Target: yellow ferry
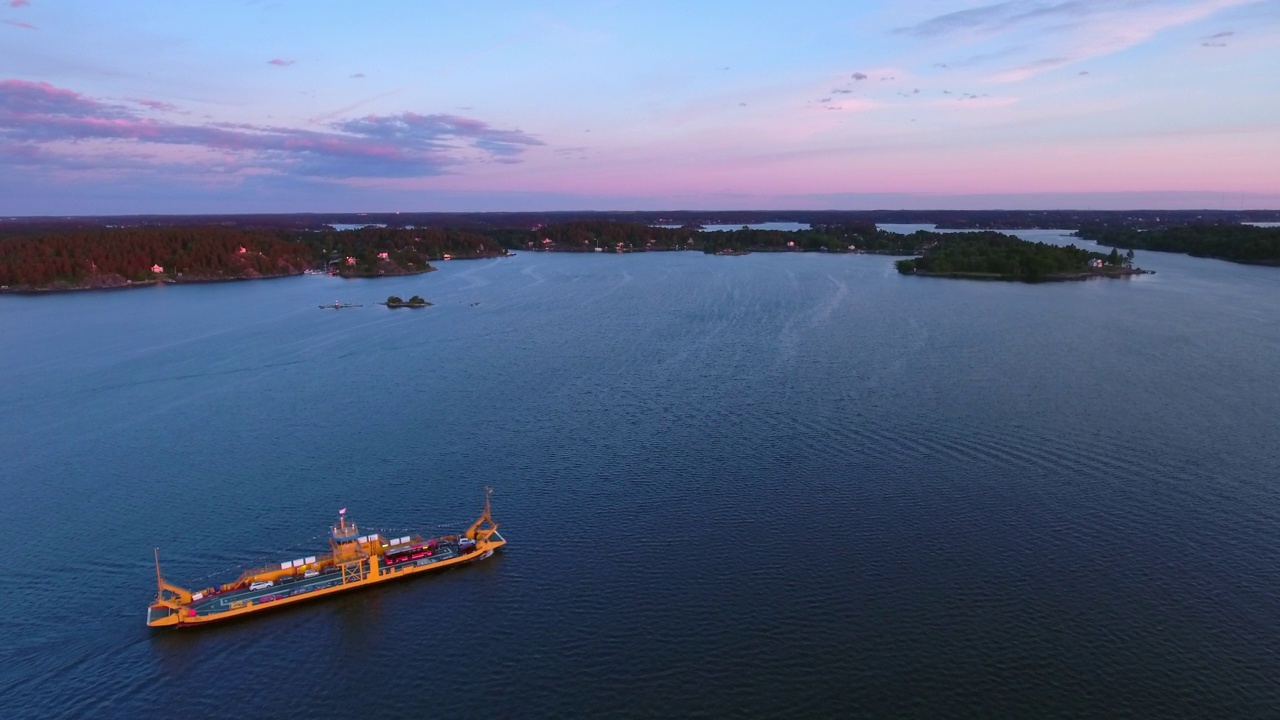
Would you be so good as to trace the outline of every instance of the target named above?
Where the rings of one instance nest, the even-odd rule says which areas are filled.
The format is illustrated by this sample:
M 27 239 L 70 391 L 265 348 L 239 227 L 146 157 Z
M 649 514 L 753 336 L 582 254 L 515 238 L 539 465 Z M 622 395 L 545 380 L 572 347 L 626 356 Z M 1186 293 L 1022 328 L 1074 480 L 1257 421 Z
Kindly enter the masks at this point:
M 246 571 L 234 582 L 193 592 L 168 582 L 162 576 L 156 549 L 157 596 L 147 611 L 147 625 L 151 627 L 197 626 L 366 586 L 490 557 L 495 550 L 506 544 L 490 514 L 490 504 L 487 492 L 484 509 L 479 519 L 463 534 L 428 538 L 416 534 L 389 539 L 376 534 L 361 535 L 355 524 L 347 520 L 345 507 L 339 514 L 339 523 L 332 527 L 329 539 L 330 553 L 282 562 L 278 565 Z

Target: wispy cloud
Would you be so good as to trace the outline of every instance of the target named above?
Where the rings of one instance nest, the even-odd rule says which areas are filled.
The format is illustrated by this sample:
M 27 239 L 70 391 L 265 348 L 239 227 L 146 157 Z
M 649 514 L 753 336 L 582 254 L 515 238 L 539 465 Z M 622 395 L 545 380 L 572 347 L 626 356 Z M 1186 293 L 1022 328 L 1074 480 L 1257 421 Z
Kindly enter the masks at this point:
M 895 33 L 923 36 L 932 36 L 967 31 L 988 32 L 1005 30 L 1042 21 L 1061 23 L 1084 22 L 1100 16 L 1176 15 L 1189 11 L 1202 17 L 1224 7 L 1246 4 L 1257 0 L 1114 0 L 1063 0 L 1056 2 L 1044 0 L 1007 0 L 1002 2 L 939 15 L 910 26 L 898 28 Z
M 1010 1 L 938 15 L 914 25 L 895 29 L 895 33 L 922 36 L 933 36 L 988 25 L 996 21 L 1007 19 L 1029 3 L 1022 0 L 1010 0 Z
M 1028 47 L 1024 45 L 1013 45 L 997 50 L 973 54 L 960 60 L 954 60 L 949 63 L 952 68 L 963 68 L 1018 56 L 1024 53 Z
M 898 28 L 895 32 L 922 38 L 949 36 L 953 41 L 984 40 L 1013 34 L 1020 42 L 1014 47 L 1035 48 L 1044 55 L 1031 58 L 988 77 L 993 82 L 1015 82 L 1081 61 L 1115 53 L 1147 42 L 1164 30 L 1205 19 L 1226 8 L 1254 3 L 1258 0 L 1007 0 L 996 3 L 931 17 L 909 26 Z M 991 54 L 973 56 L 969 62 L 993 59 Z M 1206 39 L 1206 44 L 1221 40 L 1222 35 Z
M 14 8 L 25 7 L 30 5 L 29 0 L 11 0 L 7 3 L 9 7 Z
M 1064 66 L 1072 62 L 1070 57 L 1051 57 L 1038 59 L 999 73 L 991 78 L 997 82 L 1015 82 L 1032 76 L 1039 73 Z
M 143 117 L 127 106 L 105 102 L 45 83 L 0 80 L 0 163 L 25 165 L 38 156 L 43 166 L 92 163 L 92 159 L 74 149 L 79 142 L 129 143 L 131 147 L 174 146 L 233 154 L 241 164 L 255 166 L 259 172 L 300 175 L 331 179 L 360 178 L 424 177 L 442 174 L 455 167 L 474 162 L 517 162 L 525 149 L 544 143 L 520 130 L 501 130 L 478 120 L 453 115 L 404 113 L 385 117 L 371 116 L 330 123 L 324 131 L 241 123 L 183 124 Z M 151 108 L 147 101 L 134 101 Z
M 564 159 L 585 160 L 590 156 L 590 148 L 583 146 L 576 146 L 572 147 L 564 147 L 556 149 L 553 153 L 557 156 Z
M 171 103 L 155 100 L 136 98 L 125 98 L 130 102 L 155 110 L 167 112 L 172 112 L 178 110 L 177 106 Z
M 1224 31 L 1216 33 L 1205 38 L 1201 45 L 1205 47 L 1227 47 L 1228 43 L 1222 41 L 1235 35 L 1235 31 Z
M 338 117 L 350 114 L 357 109 L 364 106 L 382 99 L 393 96 L 403 91 L 405 88 L 397 88 L 374 96 L 361 99 L 338 108 L 324 113 L 314 118 L 309 121 L 316 124 L 326 123 Z M 460 108 L 466 110 L 468 110 L 472 108 Z
M 6 19 L 2 21 L 4 24 L 25 29 L 34 30 L 39 30 L 36 26 L 26 22 Z
M 866 80 L 869 76 L 867 74 L 860 72 L 856 72 L 851 75 L 853 80 L 858 81 Z
M 287 60 L 279 58 L 274 58 L 266 62 L 267 64 L 280 67 L 285 67 L 294 65 L 297 62 L 294 60 Z
M 366 76 L 364 73 L 360 72 L 350 75 L 349 77 L 354 79 L 365 78 Z

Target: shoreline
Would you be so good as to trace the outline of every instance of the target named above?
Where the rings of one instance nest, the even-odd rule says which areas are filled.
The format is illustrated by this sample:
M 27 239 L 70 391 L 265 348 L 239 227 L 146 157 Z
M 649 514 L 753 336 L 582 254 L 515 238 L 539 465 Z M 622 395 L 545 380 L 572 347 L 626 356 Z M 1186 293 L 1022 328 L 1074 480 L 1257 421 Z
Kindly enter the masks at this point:
M 375 279 L 385 277 L 401 277 L 424 274 L 438 270 L 438 268 L 429 264 L 423 269 L 391 273 L 383 272 L 372 274 L 345 274 L 341 272 L 328 273 L 328 275 L 345 279 Z
M 209 284 L 279 279 L 313 274 L 350 279 L 372 279 L 402 277 L 426 274 L 440 269 L 429 263 L 425 269 L 405 272 L 370 274 L 348 274 L 323 272 L 310 269 L 291 273 L 242 277 L 159 278 L 145 281 L 126 281 L 122 284 L 115 284 L 36 288 L 24 287 L 0 287 L 0 295 L 40 295 L 82 292 L 127 290 L 167 285 Z M 991 273 L 973 273 L 959 272 L 939 273 L 916 271 L 905 274 L 924 277 L 1037 283 L 1042 282 L 1064 282 L 1088 280 L 1099 278 L 1127 278 L 1140 275 L 1155 274 L 1155 271 L 1133 268 L 1048 275 L 1036 280 L 1028 280 L 1016 276 Z M 822 250 L 786 249 L 750 249 L 739 251 L 721 251 L 709 253 L 693 249 L 662 248 L 658 249 L 632 249 L 620 254 L 659 252 L 694 252 L 715 257 L 738 257 L 758 252 L 771 253 L 824 254 L 839 255 L 872 255 L 888 257 L 910 257 L 892 253 L 865 251 L 822 252 Z M 532 250 L 543 253 L 597 254 L 592 251 L 556 248 Z M 516 253 L 484 255 L 456 258 L 450 260 L 469 260 L 514 257 Z
M 1155 271 L 1134 268 L 1098 272 L 1090 271 L 1051 274 L 1032 280 L 1013 275 L 994 273 L 964 272 L 939 272 L 917 271 L 899 274 L 910 276 L 994 281 L 1023 282 L 1033 284 L 1048 282 L 1063 282 L 1082 281 L 1105 278 L 1114 279 L 1127 279 L 1135 276 L 1155 274 Z
M 23 295 L 37 295 L 100 291 L 115 291 L 170 285 L 208 284 L 277 279 L 307 275 L 320 275 L 345 279 L 370 279 L 400 277 L 424 274 L 440 269 L 428 263 L 426 269 L 404 272 L 369 274 L 345 274 L 309 268 L 297 272 L 268 275 L 225 277 L 163 277 L 142 281 L 125 281 L 121 283 L 73 286 L 32 287 L 26 286 L 12 286 L 0 287 L 0 294 Z M 484 259 L 508 257 L 513 257 L 512 253 L 450 258 L 458 260 Z
M 238 277 L 159 278 L 145 281 L 126 281 L 122 284 L 111 284 L 58 287 L 45 287 L 35 288 L 23 286 L 19 287 L 10 286 L 0 287 L 0 294 L 25 295 L 38 295 L 102 291 L 117 291 L 171 285 L 190 285 L 223 283 L 260 280 L 271 280 L 306 275 L 306 270 L 294 273 Z

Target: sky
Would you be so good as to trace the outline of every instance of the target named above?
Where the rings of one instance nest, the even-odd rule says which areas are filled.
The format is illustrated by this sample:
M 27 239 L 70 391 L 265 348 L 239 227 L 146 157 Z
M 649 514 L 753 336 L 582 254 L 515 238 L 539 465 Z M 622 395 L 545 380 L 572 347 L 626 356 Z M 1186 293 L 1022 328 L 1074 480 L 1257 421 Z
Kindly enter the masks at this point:
M 167 213 L 750 209 L 1280 208 L 1280 0 L 824 0 L 668 2 L 664 0 L 448 3 L 431 0 L 181 0 L 0 0 L 0 216 Z

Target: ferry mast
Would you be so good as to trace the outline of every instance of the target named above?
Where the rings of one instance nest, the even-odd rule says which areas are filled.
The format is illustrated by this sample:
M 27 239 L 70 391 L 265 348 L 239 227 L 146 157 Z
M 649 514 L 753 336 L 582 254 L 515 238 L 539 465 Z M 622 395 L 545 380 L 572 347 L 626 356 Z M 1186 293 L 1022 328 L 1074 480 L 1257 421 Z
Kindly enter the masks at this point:
M 343 584 L 364 579 L 368 575 L 370 554 L 359 536 L 359 530 L 355 523 L 347 523 L 345 517 L 346 507 L 339 512 L 339 523 L 332 527 L 329 542 L 332 552 L 333 565 L 341 569 Z

